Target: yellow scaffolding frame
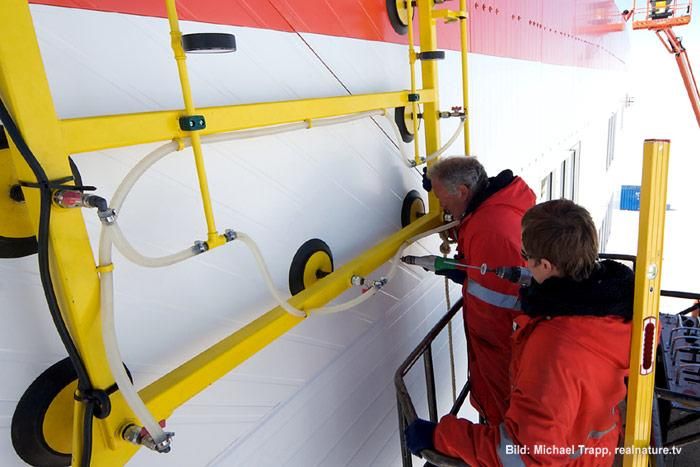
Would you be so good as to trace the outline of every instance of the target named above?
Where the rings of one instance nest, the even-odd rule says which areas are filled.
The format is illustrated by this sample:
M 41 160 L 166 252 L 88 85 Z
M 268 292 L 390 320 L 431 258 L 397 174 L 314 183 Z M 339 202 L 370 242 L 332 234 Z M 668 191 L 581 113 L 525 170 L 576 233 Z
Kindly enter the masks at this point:
M 56 115 L 40 53 L 27 0 L 7 0 L 3 3 L 0 20 L 3 39 L 0 43 L 0 93 L 27 143 L 51 180 L 70 176 L 69 154 L 186 137 L 199 138 L 198 132 L 183 132 L 177 124 L 183 110 L 60 120 Z M 81 211 L 51 207 L 50 262 L 54 284 L 63 316 L 95 389 L 106 389 L 114 383 L 105 354 L 100 324 L 99 279 Z M 140 391 L 140 395 L 157 420 L 167 418 L 178 407 L 297 324 L 302 320 L 276 307 Z M 197 111 L 206 118 L 207 126 L 202 135 L 409 105 L 408 91 L 373 94 L 206 108 Z M 429 197 L 430 213 L 394 234 L 289 300 L 293 306 L 304 309 L 322 306 L 350 287 L 352 275 L 366 275 L 387 261 L 407 239 L 442 224 L 437 198 L 431 193 Z M 123 465 L 139 448 L 122 439 L 121 432 L 126 425 L 138 422 L 118 391 L 110 395 L 112 410 L 107 418 L 94 421 L 92 459 L 95 466 Z M 422 61 L 423 89 L 413 91 L 424 106 L 426 151 L 429 155 L 440 147 L 438 85 L 437 64 L 433 61 Z M 181 48 L 174 0 L 166 0 L 187 115 L 194 111 Z M 420 50 L 436 50 L 436 17 L 432 2 L 419 2 Z M 31 226 L 33 236 L 38 232 L 40 200 L 38 190 L 25 190 L 26 210 L 17 211 L 13 223 Z M 73 426 L 54 426 L 53 430 L 72 430 L 72 464 L 80 465 L 83 434 L 83 403 L 74 401 Z M 11 141 L 8 159 L 3 152 L 0 164 L 16 172 L 17 180 L 35 181 L 35 176 Z M 197 158 L 209 240 L 217 243 L 218 236 L 211 211 L 202 158 L 200 153 Z M 466 81 L 466 50 L 462 57 Z

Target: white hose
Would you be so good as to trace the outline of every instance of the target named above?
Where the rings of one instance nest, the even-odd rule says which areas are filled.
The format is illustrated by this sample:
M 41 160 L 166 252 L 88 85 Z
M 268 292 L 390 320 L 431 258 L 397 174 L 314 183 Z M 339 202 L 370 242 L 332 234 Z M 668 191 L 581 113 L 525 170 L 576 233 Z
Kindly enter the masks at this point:
M 120 252 L 125 257 L 132 262 L 144 267 L 155 268 L 163 267 L 178 263 L 194 256 L 199 253 L 192 247 L 188 248 L 176 253 L 166 256 L 154 258 L 145 256 L 136 251 L 126 239 L 117 223 L 116 222 L 103 228 L 109 231 L 110 239 L 113 244 Z
M 439 157 L 454 143 L 459 136 L 461 132 L 464 127 L 466 119 L 464 118 L 460 118 L 460 123 L 455 131 L 446 144 L 436 151 L 426 157 L 426 162 L 430 161 Z
M 316 314 L 331 314 L 350 309 L 366 301 L 379 291 L 380 288 L 372 285 L 367 291 L 355 298 L 341 304 L 315 308 L 304 311 L 293 306 L 283 299 L 282 296 L 275 286 L 266 264 L 258 247 L 254 240 L 246 234 L 241 232 L 237 232 L 237 238 L 249 247 L 254 256 L 263 275 L 266 285 L 280 307 L 292 315 L 306 317 L 311 310 Z M 455 221 L 415 236 L 403 243 L 392 258 L 392 265 L 386 277 L 386 282 L 390 282 L 396 273 L 400 258 L 405 248 L 414 242 L 420 239 L 448 229 L 458 225 L 459 221 Z
M 413 168 L 412 162 L 413 158 L 406 154 L 405 149 L 401 135 L 398 126 L 393 118 L 389 116 L 389 114 L 385 112 L 385 118 L 389 121 L 394 133 L 396 139 L 396 143 L 399 149 L 400 154 L 402 163 L 409 168 Z
M 406 154 L 404 145 L 398 126 L 394 120 L 394 119 L 389 116 L 388 112 L 385 112 L 385 116 L 390 123 L 394 133 L 400 153 L 401 159 L 404 164 L 405 165 L 410 168 L 414 167 L 413 162 L 415 158 L 412 158 Z M 445 145 L 444 145 L 436 151 L 426 157 L 424 163 L 431 161 L 439 157 L 454 143 L 461 133 L 465 124 L 465 118 L 462 117 L 458 126 Z
M 315 120 L 311 123 L 299 122 L 268 127 L 204 136 L 200 139 L 203 144 L 213 143 L 273 135 L 303 129 L 310 128 L 310 125 L 317 126 L 327 126 L 354 121 L 373 116 L 386 115 L 387 110 L 376 110 L 339 117 L 334 117 Z M 180 147 L 178 143 L 173 141 L 160 146 L 148 154 L 131 169 L 113 195 L 110 207 L 119 213 L 124 201 L 135 184 L 147 170 L 164 157 L 175 151 Z M 140 253 L 131 245 L 118 227 L 113 237 L 115 245 L 124 256 L 137 264 L 147 267 L 157 267 L 161 264 L 165 265 L 174 264 L 170 258 L 184 256 L 179 260 L 190 258 L 185 254 L 186 250 L 163 258 L 151 258 Z M 188 141 L 183 142 L 184 147 L 188 147 L 192 143 Z
M 294 307 L 284 300 L 274 285 L 268 268 L 256 243 L 246 234 L 241 232 L 237 232 L 237 239 L 241 240 L 251 251 L 257 262 L 269 291 L 281 307 L 291 315 L 305 317 L 307 314 L 303 311 Z
M 111 225 L 103 225 L 99 241 L 100 289 L 102 333 L 107 360 L 116 383 L 125 401 L 157 444 L 164 443 L 168 437 L 147 408 L 129 379 L 124 367 L 116 336 L 114 314 L 114 292 L 112 267 L 112 245 L 116 246 L 119 251 L 129 260 L 146 267 L 161 267 L 177 263 L 195 255 L 196 251 L 192 247 L 173 254 L 156 258 L 148 257 L 140 253 L 129 243 L 116 222 Z M 170 142 L 155 149 L 145 157 L 129 172 L 115 192 L 110 207 L 118 212 L 133 186 L 148 169 L 161 159 L 181 146 L 176 142 Z M 203 144 L 269 135 L 311 127 L 305 122 L 289 124 L 201 137 Z M 268 288 L 281 307 L 291 314 L 297 316 L 306 316 L 307 313 L 294 307 L 285 301 L 274 286 L 269 271 L 255 242 L 246 234 L 238 233 L 238 238 L 250 248 L 259 265 Z M 376 293 L 379 288 L 373 287 L 364 294 L 343 304 L 317 309 L 318 313 L 333 313 L 354 307 L 368 299 Z M 322 119 L 314 122 L 315 126 L 324 126 L 336 123 L 343 123 L 375 115 L 386 115 L 386 111 L 373 111 L 337 118 Z M 407 246 L 407 242 L 398 250 L 387 279 L 391 279 L 395 273 L 400 253 Z M 435 233 L 437 229 L 433 230 L 411 240 Z M 442 229 L 449 228 L 450 223 Z
M 125 401 L 157 444 L 163 443 L 168 438 L 143 402 L 127 375 L 119 349 L 115 330 L 113 300 L 113 277 L 111 271 L 102 271 L 100 281 L 101 316 L 103 340 L 108 363 L 117 385 Z M 102 267 L 112 265 L 110 230 L 102 229 L 99 244 L 99 262 Z

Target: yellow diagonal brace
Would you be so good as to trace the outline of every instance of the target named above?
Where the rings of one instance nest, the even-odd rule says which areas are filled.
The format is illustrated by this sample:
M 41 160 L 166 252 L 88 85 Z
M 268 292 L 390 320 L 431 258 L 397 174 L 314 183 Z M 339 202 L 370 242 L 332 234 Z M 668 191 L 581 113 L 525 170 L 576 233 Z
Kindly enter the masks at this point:
M 0 94 L 28 145 L 50 179 L 58 179 L 71 175 L 67 153 L 46 77 L 27 1 L 23 0 L 4 0 L 0 9 L 0 30 L 4 36 L 0 43 Z M 99 315 L 99 285 L 92 252 L 80 210 L 59 209 L 54 207 L 51 214 L 50 245 L 50 260 L 54 287 L 64 318 L 95 387 L 105 389 L 113 384 L 104 353 Z M 38 189 L 24 189 L 30 223 L 35 236 L 38 229 L 40 198 Z M 73 441 L 74 463 L 80 464 L 83 403 L 75 403 Z M 12 142 L 10 148 L 11 159 L 19 179 L 26 181 L 37 181 Z M 97 421 L 95 425 L 93 441 L 97 446 L 104 445 L 113 437 L 105 423 Z M 113 403 L 118 409 L 121 403 L 119 397 L 113 397 Z M 47 309 L 46 319 L 51 320 Z
M 625 438 L 625 448 L 633 453 L 625 455 L 624 466 L 646 467 L 648 463 L 648 455 L 645 450 L 650 444 L 651 419 L 654 388 L 656 341 L 658 326 L 662 260 L 670 142 L 666 140 L 646 140 L 644 144 L 644 155 L 640 205 L 638 248 L 635 279 L 634 313 L 630 363 Z
M 202 108 L 198 109 L 198 113 L 206 116 L 207 128 L 201 134 L 211 134 L 336 116 L 373 110 L 406 106 L 408 102 L 408 93 L 404 91 L 381 93 L 251 104 Z M 61 121 L 63 133 L 66 139 L 68 152 L 72 154 L 181 138 L 186 135 L 179 129 L 178 120 L 182 111 L 160 111 L 156 112 L 68 119 Z M 430 90 L 418 90 L 421 102 L 431 102 L 434 98 L 434 92 Z
M 156 419 L 166 419 L 180 406 L 301 322 L 303 318 L 291 315 L 277 306 L 234 333 L 170 372 L 140 391 L 140 395 Z M 352 275 L 366 276 L 393 256 L 397 250 L 407 239 L 438 226 L 441 221 L 439 213 L 432 213 L 421 218 L 373 247 L 339 269 L 290 299 L 289 303 L 298 308 L 306 310 L 322 306 L 335 298 L 350 287 Z M 123 465 L 135 452 L 135 447 L 121 440 L 115 432 L 114 446 L 111 450 L 101 446 L 93 449 L 93 465 Z M 119 414 L 129 414 L 120 406 Z M 312 310 L 310 319 L 323 319 L 313 316 Z M 129 419 L 124 417 L 122 425 Z

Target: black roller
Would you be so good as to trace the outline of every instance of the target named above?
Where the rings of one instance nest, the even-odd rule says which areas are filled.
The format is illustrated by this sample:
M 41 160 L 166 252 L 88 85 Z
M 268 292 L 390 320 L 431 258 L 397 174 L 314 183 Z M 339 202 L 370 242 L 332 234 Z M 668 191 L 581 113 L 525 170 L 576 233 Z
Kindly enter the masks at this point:
M 311 239 L 304 243 L 297 251 L 290 265 L 289 278 L 289 284 L 290 292 L 295 295 L 303 290 L 317 280 L 322 278 L 329 274 L 333 271 L 333 257 L 329 246 L 323 241 L 319 239 Z M 321 253 L 321 255 L 316 257 L 312 263 L 309 262 L 316 253 Z
M 236 51 L 236 42 L 234 34 L 220 33 L 195 33 L 193 34 L 186 34 L 182 36 L 182 45 L 184 50 L 189 53 L 227 53 Z
M 425 204 L 419 192 L 415 190 L 410 190 L 404 199 L 401 211 L 401 223 L 402 227 L 405 227 L 419 218 L 425 215 Z
M 394 120 L 397 126 L 403 142 L 408 143 L 412 142 L 414 139 L 413 128 L 408 126 L 406 116 L 407 107 L 396 107 L 394 114 Z
M 14 412 L 11 425 L 11 437 L 13 446 L 18 455 L 26 462 L 33 466 L 51 467 L 71 465 L 71 452 L 59 452 L 51 446 L 44 436 L 44 426 L 45 416 L 51 404 L 59 394 L 68 386 L 74 384 L 77 388 L 77 374 L 71 361 L 68 357 L 52 365 L 34 380 L 21 397 Z M 125 367 L 128 377 L 133 381 L 129 370 Z M 106 392 L 113 392 L 116 386 Z
M 416 55 L 417 59 L 422 60 L 443 60 L 445 57 L 445 52 L 443 51 L 424 51 L 426 52 L 421 52 Z
M 13 238 L 0 236 L 0 258 L 19 258 L 35 254 L 38 250 L 38 244 L 35 237 Z
M 406 35 L 408 30 L 407 17 L 407 11 L 405 8 L 401 8 L 402 14 L 399 10 L 399 3 L 403 6 L 406 2 L 399 0 L 386 0 L 386 4 L 387 12 L 390 23 L 397 34 Z M 412 0 L 411 2 L 412 8 L 414 8 Z

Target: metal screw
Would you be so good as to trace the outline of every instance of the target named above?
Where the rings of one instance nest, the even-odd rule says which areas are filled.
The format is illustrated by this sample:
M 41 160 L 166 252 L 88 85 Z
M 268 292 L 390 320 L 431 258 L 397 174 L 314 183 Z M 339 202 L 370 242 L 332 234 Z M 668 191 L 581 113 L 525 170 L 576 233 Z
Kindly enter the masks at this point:
M 649 280 L 652 280 L 656 278 L 658 273 L 658 268 L 656 264 L 650 264 L 648 269 L 647 276 Z

